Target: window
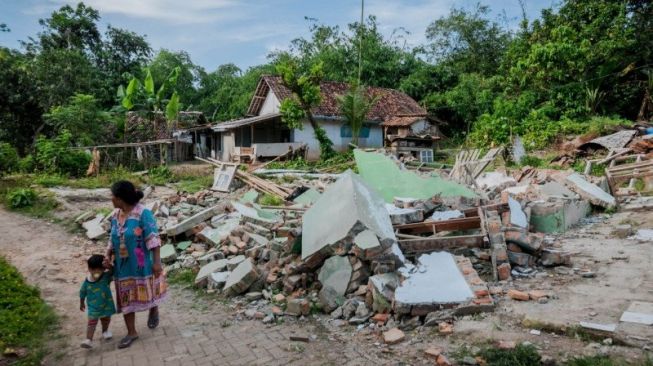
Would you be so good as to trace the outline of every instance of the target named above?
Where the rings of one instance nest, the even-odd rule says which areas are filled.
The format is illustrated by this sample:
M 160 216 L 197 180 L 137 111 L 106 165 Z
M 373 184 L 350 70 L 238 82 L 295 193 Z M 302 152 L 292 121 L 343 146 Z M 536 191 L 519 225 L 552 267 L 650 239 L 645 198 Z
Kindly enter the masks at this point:
M 343 124 L 341 128 L 340 136 L 344 138 L 349 138 L 353 137 L 353 132 L 349 125 Z M 359 133 L 359 138 L 369 138 L 370 134 L 370 130 L 371 130 L 369 126 L 362 126 L 362 127 Z
M 432 163 L 433 161 L 433 151 L 431 150 L 421 150 L 420 153 L 420 162 L 425 163 Z

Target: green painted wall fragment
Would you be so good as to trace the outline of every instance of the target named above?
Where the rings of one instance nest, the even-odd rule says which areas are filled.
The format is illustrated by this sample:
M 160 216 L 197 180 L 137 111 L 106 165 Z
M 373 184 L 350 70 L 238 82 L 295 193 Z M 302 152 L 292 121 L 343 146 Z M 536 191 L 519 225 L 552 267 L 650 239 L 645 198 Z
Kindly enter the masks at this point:
M 395 197 L 406 197 L 418 199 L 427 199 L 439 194 L 443 197 L 455 197 L 460 196 L 470 198 L 478 198 L 477 194 L 467 187 L 458 183 L 444 179 L 434 173 L 429 177 L 421 177 L 408 170 L 401 170 L 397 164 L 389 158 L 382 154 L 374 152 L 367 152 L 360 150 L 355 150 L 354 153 L 360 176 L 366 183 L 374 188 L 381 194 L 385 201 L 391 203 Z

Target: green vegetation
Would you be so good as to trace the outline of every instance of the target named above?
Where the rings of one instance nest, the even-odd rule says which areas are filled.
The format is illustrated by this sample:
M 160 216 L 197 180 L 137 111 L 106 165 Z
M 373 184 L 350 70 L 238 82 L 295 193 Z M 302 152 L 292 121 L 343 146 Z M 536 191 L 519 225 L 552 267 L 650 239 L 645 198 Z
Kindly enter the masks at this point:
M 491 347 L 483 349 L 479 354 L 487 363 L 488 366 L 531 366 L 540 364 L 540 356 L 534 346 L 530 345 L 524 345 L 520 344 L 513 349 L 504 350 L 504 349 L 491 348 Z
M 27 207 L 32 206 L 34 202 L 37 198 L 37 194 L 34 190 L 27 188 L 19 188 L 8 192 L 6 197 L 10 207 L 15 209 Z
M 38 289 L 26 284 L 19 272 L 4 259 L 0 256 L 0 351 L 9 348 L 21 348 L 27 350 L 27 355 L 16 360 L 12 365 L 38 365 L 46 353 L 45 342 L 53 332 L 57 325 L 57 319 L 54 312 L 40 297 Z
M 184 270 L 174 271 L 168 275 L 168 282 L 171 284 L 178 285 L 189 286 L 193 285 L 196 275 L 192 270 L 188 269 L 182 269 Z
M 269 169 L 283 169 L 300 170 L 315 171 L 323 169 L 328 169 L 334 172 L 341 172 L 351 168 L 355 170 L 356 169 L 354 159 L 353 152 L 349 151 L 342 153 L 337 153 L 332 157 L 328 159 L 315 161 L 308 161 L 302 158 L 280 162 L 273 162 L 266 167 Z
M 282 206 L 283 204 L 283 200 L 279 197 L 272 195 L 266 193 L 258 199 L 259 204 L 263 205 L 272 206 Z

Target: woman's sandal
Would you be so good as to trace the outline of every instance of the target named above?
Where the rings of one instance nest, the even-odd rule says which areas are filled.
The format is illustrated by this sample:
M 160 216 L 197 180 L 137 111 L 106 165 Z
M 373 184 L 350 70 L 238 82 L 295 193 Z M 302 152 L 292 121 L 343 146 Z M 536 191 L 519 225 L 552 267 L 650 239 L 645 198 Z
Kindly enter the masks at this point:
M 121 340 L 118 346 L 119 349 L 122 349 L 130 347 L 133 342 L 134 341 L 138 339 L 138 336 L 130 336 L 128 335 L 121 339 Z
M 153 316 L 152 312 L 149 313 L 148 318 L 147 325 L 149 329 L 154 329 L 158 327 L 159 323 L 159 314 L 157 310 L 156 312 Z

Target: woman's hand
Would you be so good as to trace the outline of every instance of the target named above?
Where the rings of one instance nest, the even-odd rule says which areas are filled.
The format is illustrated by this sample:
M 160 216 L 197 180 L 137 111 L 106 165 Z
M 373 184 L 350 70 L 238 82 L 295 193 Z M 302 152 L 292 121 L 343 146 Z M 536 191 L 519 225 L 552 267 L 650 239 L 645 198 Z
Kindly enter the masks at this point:
M 160 262 L 154 262 L 152 266 L 152 271 L 155 278 L 158 278 L 161 274 L 164 271 Z

